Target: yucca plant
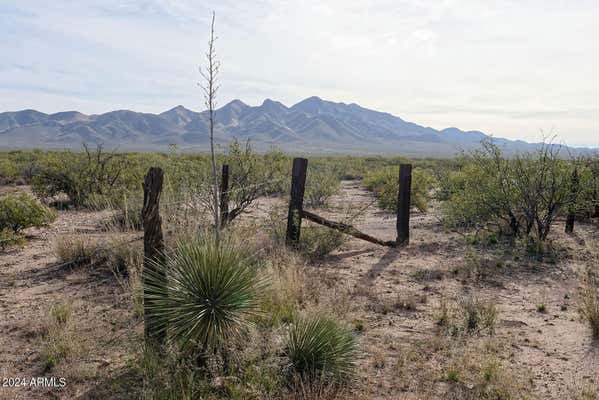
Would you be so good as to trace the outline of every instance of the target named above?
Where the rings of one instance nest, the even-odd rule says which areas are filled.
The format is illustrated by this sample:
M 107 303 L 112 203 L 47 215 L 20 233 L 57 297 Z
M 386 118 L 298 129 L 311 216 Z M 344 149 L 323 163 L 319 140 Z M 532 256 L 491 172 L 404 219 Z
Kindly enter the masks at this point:
M 290 329 L 287 347 L 287 353 L 294 371 L 302 376 L 311 379 L 329 379 L 336 382 L 346 381 L 354 372 L 357 353 L 357 347 L 355 339 L 351 331 L 341 326 L 333 319 L 324 315 L 317 315 L 298 320 Z
M 217 243 L 212 236 L 201 236 L 177 244 L 174 251 L 165 255 L 163 263 L 152 265 L 145 283 L 146 313 L 156 321 L 155 329 L 159 332 L 165 332 L 186 352 L 197 352 L 218 351 L 227 341 L 240 333 L 248 322 L 248 317 L 257 312 L 259 305 L 258 295 L 264 283 L 257 274 L 256 267 L 240 248 L 225 239 Z

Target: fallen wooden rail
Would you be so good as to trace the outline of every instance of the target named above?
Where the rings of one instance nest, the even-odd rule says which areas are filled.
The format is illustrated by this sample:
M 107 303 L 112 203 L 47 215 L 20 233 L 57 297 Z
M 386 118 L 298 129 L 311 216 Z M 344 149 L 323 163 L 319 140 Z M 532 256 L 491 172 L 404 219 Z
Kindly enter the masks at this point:
M 383 246 L 394 247 L 397 243 L 394 241 L 383 241 L 360 231 L 354 227 L 350 225 L 344 223 L 332 221 L 326 219 L 320 216 L 305 210 L 301 210 L 301 215 L 305 218 L 314 222 L 318 224 L 326 226 L 333 229 L 338 230 L 348 235 L 376 244 Z

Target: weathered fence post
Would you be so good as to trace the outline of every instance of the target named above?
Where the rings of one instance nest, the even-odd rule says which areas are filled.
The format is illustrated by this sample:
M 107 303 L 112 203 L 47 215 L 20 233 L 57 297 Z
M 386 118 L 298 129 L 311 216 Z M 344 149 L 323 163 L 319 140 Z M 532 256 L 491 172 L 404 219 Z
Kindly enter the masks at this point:
M 400 164 L 399 181 L 398 202 L 397 207 L 397 218 L 396 227 L 397 233 L 396 246 L 409 244 L 409 223 L 411 200 L 410 201 L 411 191 L 412 164 Z
M 570 202 L 568 209 L 568 213 L 566 219 L 565 233 L 573 233 L 574 226 L 575 220 L 575 205 L 579 188 L 579 180 L 577 168 L 575 168 L 572 174 Z
M 308 160 L 303 158 L 294 158 L 293 162 L 290 198 L 289 208 L 287 221 L 286 240 L 286 245 L 295 245 L 299 242 L 300 236 L 304 192 Z
M 229 167 L 227 164 L 223 164 L 222 167 L 221 181 L 220 196 L 220 209 L 221 227 L 225 227 L 228 222 L 229 206 L 229 192 L 228 194 L 229 186 Z
M 143 186 L 144 196 L 142 215 L 144 234 L 144 259 L 142 277 L 144 288 L 144 318 L 145 326 L 144 331 L 146 340 L 150 339 L 159 343 L 163 342 L 165 338 L 165 331 L 161 330 L 155 318 L 150 315 L 147 308 L 152 302 L 152 298 L 151 287 L 157 283 L 155 263 L 161 262 L 164 254 L 164 244 L 159 205 L 163 182 L 163 169 L 152 167 L 148 171 L 144 178 Z

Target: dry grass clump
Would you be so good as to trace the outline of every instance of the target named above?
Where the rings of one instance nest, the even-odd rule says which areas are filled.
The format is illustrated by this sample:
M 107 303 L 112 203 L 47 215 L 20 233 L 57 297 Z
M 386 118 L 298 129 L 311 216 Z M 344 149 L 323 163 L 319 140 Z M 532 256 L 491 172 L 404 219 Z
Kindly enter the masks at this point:
M 591 387 L 584 387 L 580 389 L 575 389 L 575 393 L 570 398 L 570 400 L 599 400 L 599 392 L 595 389 Z
M 443 377 L 447 385 L 441 398 L 455 400 L 497 400 L 528 399 L 529 386 L 523 378 L 509 367 L 505 366 L 501 359 L 491 352 L 484 349 L 470 349 L 465 352 L 463 347 L 460 351 L 451 355 L 444 369 Z
M 580 295 L 579 306 L 580 313 L 582 317 L 588 324 L 591 329 L 592 334 L 595 339 L 599 338 L 599 291 L 590 285 L 583 289 Z
M 505 264 L 500 260 L 486 257 L 482 257 L 470 247 L 466 252 L 463 263 L 454 269 L 454 273 L 464 280 L 475 282 L 484 282 L 490 280 L 502 272 L 505 268 Z
M 72 323 L 72 318 L 73 308 L 72 303 L 62 301 L 53 304 L 49 310 L 47 319 L 43 324 L 41 330 L 41 359 L 45 371 L 51 371 L 57 366 L 71 359 L 80 353 L 83 349 L 80 339 L 76 334 Z
M 54 253 L 60 263 L 72 262 L 77 264 L 90 262 L 91 258 L 97 253 L 99 249 L 97 241 L 92 238 L 86 236 L 62 235 L 56 238 L 54 242 Z
M 474 296 L 467 296 L 458 301 L 450 304 L 446 298 L 441 299 L 435 318 L 437 325 L 441 327 L 447 334 L 454 336 L 464 334 L 493 334 L 497 320 L 498 315 L 498 311 L 496 303 L 493 299 L 481 299 Z
M 405 292 L 392 296 L 383 296 L 376 294 L 368 294 L 369 302 L 367 306 L 367 310 L 380 314 L 386 315 L 392 312 L 407 311 L 417 311 L 419 305 L 427 303 L 427 297 L 422 294 L 410 291 Z M 353 293 L 359 293 L 362 289 L 356 288 Z
M 292 264 L 285 268 L 278 266 L 270 265 L 263 271 L 270 284 L 266 289 L 261 299 L 261 308 L 263 312 L 260 316 L 258 322 L 268 326 L 277 327 L 283 324 L 291 323 L 295 320 L 300 307 L 306 303 L 305 283 L 307 279 L 305 271 L 297 265 Z

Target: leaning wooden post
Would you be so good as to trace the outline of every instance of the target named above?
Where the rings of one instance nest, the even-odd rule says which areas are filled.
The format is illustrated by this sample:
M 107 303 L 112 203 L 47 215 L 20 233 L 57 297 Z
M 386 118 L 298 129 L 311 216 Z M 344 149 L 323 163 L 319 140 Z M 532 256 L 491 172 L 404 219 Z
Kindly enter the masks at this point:
M 293 162 L 289 209 L 287 221 L 286 240 L 286 244 L 293 246 L 299 242 L 300 236 L 304 192 L 308 160 L 303 158 L 294 158 Z
M 566 219 L 565 233 L 573 233 L 574 226 L 575 220 L 576 201 L 579 188 L 579 180 L 577 168 L 575 168 L 572 174 L 570 202 L 568 209 L 568 213 Z
M 144 178 L 143 186 L 144 192 L 144 198 L 142 212 L 142 216 L 144 232 L 144 259 L 142 277 L 143 282 L 145 335 L 146 341 L 150 340 L 159 343 L 163 343 L 165 339 L 165 330 L 151 314 L 148 309 L 152 304 L 152 299 L 155 294 L 153 289 L 161 289 L 155 285 L 165 284 L 166 277 L 163 275 L 165 271 L 161 271 L 155 267 L 162 263 L 164 255 L 164 244 L 161 220 L 159 212 L 159 205 L 163 182 L 163 169 L 152 167 L 148 171 Z M 164 281 L 160 282 L 160 278 L 164 278 Z
M 222 167 L 221 181 L 220 194 L 220 209 L 221 227 L 223 227 L 227 224 L 228 220 L 229 208 L 229 167 L 227 164 L 223 164 Z
M 410 198 L 411 194 L 411 188 L 412 164 L 400 164 L 399 181 L 398 202 L 397 207 L 397 220 L 396 225 L 397 235 L 396 244 L 397 246 L 409 244 L 409 222 L 411 202 Z

